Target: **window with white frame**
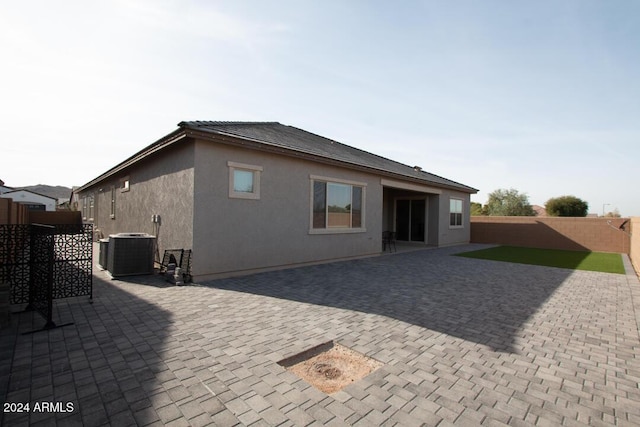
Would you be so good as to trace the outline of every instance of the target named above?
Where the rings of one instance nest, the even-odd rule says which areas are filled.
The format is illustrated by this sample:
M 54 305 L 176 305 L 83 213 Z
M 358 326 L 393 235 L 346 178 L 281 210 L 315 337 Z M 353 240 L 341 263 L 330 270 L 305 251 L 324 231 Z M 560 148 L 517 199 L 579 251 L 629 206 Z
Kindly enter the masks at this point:
M 88 197 L 84 196 L 81 199 L 82 203 L 82 207 L 81 210 L 82 214 L 82 218 L 83 220 L 87 220 L 88 206 Z
M 463 200 L 459 199 L 451 198 L 450 201 L 450 227 L 463 227 Z
M 229 173 L 229 198 L 255 199 L 260 199 L 260 181 L 263 168 L 264 167 L 228 161 Z
M 345 231 L 364 231 L 364 192 L 365 184 L 341 180 L 336 180 L 312 176 L 312 209 L 311 228 L 312 232 L 332 231 L 336 232 Z
M 94 198 L 93 194 L 82 197 L 82 216 L 83 220 L 89 221 L 93 221 L 94 207 Z

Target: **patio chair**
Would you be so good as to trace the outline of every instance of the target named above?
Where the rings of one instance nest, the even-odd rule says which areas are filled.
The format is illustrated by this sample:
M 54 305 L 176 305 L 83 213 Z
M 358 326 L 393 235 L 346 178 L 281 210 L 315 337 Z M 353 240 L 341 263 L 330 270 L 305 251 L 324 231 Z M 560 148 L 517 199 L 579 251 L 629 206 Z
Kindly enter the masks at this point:
M 396 233 L 392 231 L 384 231 L 382 234 L 383 251 L 387 251 L 386 250 L 388 246 L 390 252 L 397 252 L 396 245 Z M 393 251 L 392 249 L 393 246 Z

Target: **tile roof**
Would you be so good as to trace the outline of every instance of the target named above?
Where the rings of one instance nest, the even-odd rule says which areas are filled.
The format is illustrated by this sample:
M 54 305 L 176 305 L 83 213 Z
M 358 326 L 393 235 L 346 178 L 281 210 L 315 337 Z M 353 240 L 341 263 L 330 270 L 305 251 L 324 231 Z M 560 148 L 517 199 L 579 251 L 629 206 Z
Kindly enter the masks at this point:
M 183 121 L 177 125 L 182 128 L 245 139 L 267 145 L 334 160 L 358 166 L 399 175 L 442 186 L 450 187 L 470 193 L 477 193 L 477 189 L 427 172 L 341 143 L 306 131 L 301 129 L 276 122 L 234 122 L 212 121 Z

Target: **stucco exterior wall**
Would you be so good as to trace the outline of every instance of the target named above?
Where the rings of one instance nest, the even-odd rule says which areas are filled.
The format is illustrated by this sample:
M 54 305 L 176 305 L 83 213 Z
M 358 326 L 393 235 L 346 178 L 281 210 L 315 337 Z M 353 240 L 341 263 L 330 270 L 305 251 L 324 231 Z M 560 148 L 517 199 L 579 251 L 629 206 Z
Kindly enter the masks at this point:
M 78 195 L 79 207 L 83 207 L 82 197 L 93 196 L 94 204 L 91 219 L 100 236 L 124 232 L 141 232 L 157 235 L 160 256 L 164 250 L 178 248 L 193 249 L 192 272 L 195 280 L 223 277 L 286 267 L 377 255 L 382 251 L 382 231 L 393 229 L 394 198 L 408 196 L 423 197 L 426 201 L 426 244 L 437 246 L 469 243 L 470 233 L 468 214 L 470 194 L 429 187 L 422 191 L 398 181 L 389 180 L 376 174 L 304 159 L 300 156 L 276 153 L 246 146 L 188 138 L 142 158 L 126 168 L 83 189 Z M 320 180 L 348 183 L 363 187 L 363 229 L 312 229 L 313 177 Z M 231 165 L 250 165 L 260 170 L 260 197 L 256 199 L 231 197 L 230 170 Z M 452 196 L 463 200 L 463 227 L 449 227 L 449 200 Z M 161 217 L 159 226 L 151 220 L 154 215 Z M 112 212 L 112 197 L 115 193 L 115 212 Z M 122 188 L 123 179 L 128 181 L 128 188 Z
M 102 236 L 124 232 L 141 232 L 156 235 L 160 254 L 166 249 L 180 248 L 191 249 L 193 241 L 193 221 L 194 143 L 187 141 L 176 147 L 171 147 L 138 163 L 133 167 L 79 194 L 80 198 L 93 194 L 95 198 L 93 224 Z M 115 217 L 111 217 L 111 188 L 115 186 Z M 129 191 L 121 191 L 121 179 L 129 179 Z M 159 225 L 152 223 L 152 215 L 160 215 L 161 221 Z
M 439 217 L 440 213 L 441 199 L 439 194 L 431 194 L 428 198 L 427 210 L 428 210 L 427 216 L 428 220 L 427 227 L 427 244 L 433 246 L 438 246 L 439 244 L 440 233 L 439 229 L 440 225 L 440 219 Z
M 471 238 L 470 222 L 469 218 L 470 200 L 470 194 L 456 191 L 447 190 L 443 190 L 442 194 L 439 195 L 437 208 L 439 221 L 438 228 L 438 239 L 437 246 L 446 246 L 469 243 Z M 463 223 L 462 227 L 456 227 L 450 226 L 450 198 L 462 199 L 462 213 Z
M 249 270 L 257 270 L 378 254 L 381 250 L 382 214 L 382 186 L 378 176 L 264 152 L 198 141 L 195 150 L 195 187 L 193 271 L 196 277 L 219 277 Z M 310 234 L 311 190 L 311 175 L 361 182 L 366 184 L 364 206 L 366 232 L 326 234 Z M 262 167 L 259 201 L 229 198 L 229 161 Z

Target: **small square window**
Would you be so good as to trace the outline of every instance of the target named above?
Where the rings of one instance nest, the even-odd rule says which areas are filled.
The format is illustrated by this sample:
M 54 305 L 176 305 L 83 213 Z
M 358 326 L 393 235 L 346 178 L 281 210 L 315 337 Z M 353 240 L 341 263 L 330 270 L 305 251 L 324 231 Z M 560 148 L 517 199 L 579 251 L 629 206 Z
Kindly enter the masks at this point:
M 252 199 L 256 200 L 260 199 L 260 180 L 263 169 L 261 166 L 250 165 L 228 161 L 229 173 L 229 197 L 233 198 Z
M 254 193 L 254 176 L 255 172 L 251 171 L 236 169 L 234 172 L 233 182 L 234 186 L 234 192 L 247 193 Z
M 121 192 L 125 192 L 130 190 L 130 182 L 129 177 L 126 177 L 120 180 L 120 188 Z

